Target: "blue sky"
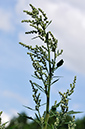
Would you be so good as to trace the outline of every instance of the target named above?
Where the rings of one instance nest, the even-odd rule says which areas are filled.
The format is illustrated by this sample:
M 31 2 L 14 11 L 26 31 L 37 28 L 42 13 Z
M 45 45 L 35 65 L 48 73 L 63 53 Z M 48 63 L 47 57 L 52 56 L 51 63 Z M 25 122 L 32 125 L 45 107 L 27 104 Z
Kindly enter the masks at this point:
M 59 101 L 58 92 L 59 90 L 64 91 L 69 88 L 70 84 L 72 82 L 75 75 L 77 76 L 77 81 L 75 91 L 73 95 L 71 97 L 72 99 L 69 104 L 70 108 L 68 109 L 79 111 L 83 111 L 83 113 L 75 116 L 77 117 L 81 117 L 85 115 L 85 86 L 84 88 L 85 80 L 85 61 L 84 57 L 85 53 L 85 9 L 84 4 L 85 6 L 85 1 L 83 0 L 68 0 L 40 0 L 42 1 L 36 0 L 4 0 L 0 2 L 0 56 L 0 102 L 1 102 L 0 106 L 0 110 L 3 110 L 3 121 L 7 121 L 19 112 L 19 113 L 23 111 L 27 112 L 29 115 L 33 115 L 33 113 L 24 108 L 22 105 L 26 105 L 29 106 L 34 107 L 34 103 L 32 101 L 32 93 L 31 86 L 29 82 L 30 79 L 32 79 L 31 75 L 33 74 L 33 70 L 30 59 L 27 54 L 27 50 L 21 46 L 19 44 L 19 40 L 20 41 L 27 44 L 33 45 L 35 41 L 38 45 L 40 44 L 38 40 L 32 41 L 30 35 L 25 35 L 24 32 L 29 30 L 31 29 L 27 24 L 23 24 L 22 25 L 21 20 L 29 18 L 23 13 L 23 10 L 30 10 L 29 4 L 31 3 L 32 4 L 38 8 L 39 7 L 43 9 L 46 13 L 49 18 L 52 22 L 49 28 L 58 40 L 60 42 L 58 43 L 59 49 L 64 49 L 63 55 L 59 58 L 63 58 L 65 62 L 63 66 L 55 73 L 58 75 L 63 76 L 56 85 L 57 86 L 52 87 L 51 96 L 51 103 L 52 105 L 57 98 Z M 42 96 L 43 100 L 45 99 L 43 95 Z M 43 110 L 42 108 L 41 111 Z

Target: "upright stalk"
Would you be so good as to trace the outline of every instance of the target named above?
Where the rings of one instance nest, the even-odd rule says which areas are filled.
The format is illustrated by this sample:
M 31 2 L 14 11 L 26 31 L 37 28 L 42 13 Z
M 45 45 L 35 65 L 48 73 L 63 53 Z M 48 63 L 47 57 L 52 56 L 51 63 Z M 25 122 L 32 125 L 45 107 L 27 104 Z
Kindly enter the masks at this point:
M 42 86 L 30 80 L 33 92 L 33 99 L 35 103 L 35 109 L 33 109 L 29 107 L 27 107 L 28 109 L 37 111 L 37 113 L 35 113 L 36 119 L 35 119 L 31 117 L 27 116 L 27 118 L 35 121 L 40 125 L 42 129 L 47 129 L 48 125 L 49 117 L 51 117 L 51 119 L 55 117 L 56 119 L 54 123 L 50 123 L 51 128 L 55 128 L 59 129 L 64 122 L 65 122 L 66 116 L 66 115 L 71 114 L 78 113 L 80 112 L 68 111 L 68 99 L 69 97 L 74 91 L 76 80 L 76 76 L 72 84 L 70 84 L 70 91 L 68 88 L 66 92 L 62 93 L 59 90 L 59 94 L 61 97 L 61 101 L 60 99 L 59 103 L 55 103 L 58 101 L 55 101 L 55 102 L 51 109 L 49 108 L 50 102 L 50 89 L 52 85 L 56 83 L 59 79 L 58 76 L 54 75 L 54 73 L 57 69 L 58 68 L 63 65 L 64 62 L 62 58 L 57 64 L 56 60 L 58 56 L 62 54 L 63 50 L 59 51 L 58 49 L 57 51 L 57 45 L 58 41 L 53 35 L 51 32 L 51 31 L 46 32 L 46 28 L 49 26 L 52 21 L 49 21 L 46 15 L 42 9 L 38 8 L 38 9 L 34 7 L 34 6 L 30 4 L 32 10 L 31 12 L 24 10 L 24 12 L 31 16 L 32 20 L 22 20 L 22 22 L 25 22 L 30 24 L 30 26 L 34 28 L 32 31 L 28 31 L 24 33 L 27 34 L 34 34 L 37 36 L 32 38 L 33 39 L 39 38 L 40 39 L 47 45 L 46 47 L 42 45 L 43 46 L 38 46 L 36 45 L 34 49 L 32 46 L 31 46 L 24 44 L 20 42 L 20 44 L 27 48 L 28 48 L 29 52 L 27 53 L 30 57 L 34 68 L 34 75 L 33 77 L 42 81 L 44 85 L 45 86 Z M 46 109 L 42 117 L 40 114 L 40 107 L 44 104 L 41 104 L 40 92 L 42 92 L 46 95 Z M 56 111 L 59 106 L 61 108 L 61 112 L 60 113 Z M 52 60 L 50 57 L 51 53 L 54 53 L 54 57 Z M 74 123 L 74 118 L 72 122 Z M 39 93 L 38 90 L 40 91 Z M 50 109 L 50 114 L 49 112 Z M 72 126 L 72 123 L 71 124 Z M 70 128 L 70 125 L 69 126 Z
M 49 118 L 49 112 L 50 98 L 50 92 L 51 78 L 51 70 L 50 57 L 50 49 L 48 44 L 47 42 L 48 54 L 49 64 L 49 68 L 48 81 L 48 90 L 46 96 L 47 101 L 46 104 L 46 114 L 45 118 L 44 125 L 43 129 L 47 129 L 48 122 Z M 47 41 L 48 43 L 48 40 Z

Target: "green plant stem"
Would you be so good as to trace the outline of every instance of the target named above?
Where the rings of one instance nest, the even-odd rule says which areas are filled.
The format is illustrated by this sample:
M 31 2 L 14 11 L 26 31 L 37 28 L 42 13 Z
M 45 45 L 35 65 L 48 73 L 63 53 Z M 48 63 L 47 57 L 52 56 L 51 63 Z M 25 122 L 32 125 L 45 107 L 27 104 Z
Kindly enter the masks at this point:
M 48 89 L 46 97 L 47 97 L 46 111 L 46 113 L 44 125 L 43 129 L 47 129 L 47 126 L 49 118 L 49 111 L 50 97 L 50 93 L 51 79 L 51 70 L 50 57 L 50 49 L 48 44 L 47 42 L 48 53 L 49 65 L 49 69 L 48 82 Z

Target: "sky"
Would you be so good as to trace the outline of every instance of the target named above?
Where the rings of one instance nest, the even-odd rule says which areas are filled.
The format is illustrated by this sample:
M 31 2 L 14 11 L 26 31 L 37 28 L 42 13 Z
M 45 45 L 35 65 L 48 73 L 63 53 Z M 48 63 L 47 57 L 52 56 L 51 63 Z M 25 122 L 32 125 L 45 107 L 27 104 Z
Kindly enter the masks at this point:
M 3 112 L 2 118 L 3 122 L 9 121 L 13 116 L 19 116 L 16 114 L 25 111 L 29 116 L 33 116 L 34 112 L 32 112 L 25 108 L 23 105 L 34 107 L 34 104 L 32 100 L 32 91 L 31 86 L 29 82 L 30 79 L 33 79 L 31 75 L 33 74 L 33 70 L 31 62 L 29 57 L 27 54 L 27 49 L 23 48 L 19 43 L 20 42 L 31 45 L 37 44 L 39 45 L 40 44 L 39 40 L 31 41 L 32 36 L 30 35 L 25 35 L 25 31 L 28 31 L 32 29 L 28 25 L 24 23 L 22 25 L 21 21 L 29 18 L 23 12 L 23 10 L 27 10 L 31 11 L 29 4 L 31 4 L 37 8 L 40 8 L 45 11 L 48 17 L 52 22 L 48 29 L 53 33 L 58 40 L 58 47 L 59 49 L 63 49 L 63 54 L 59 57 L 64 59 L 64 64 L 56 73 L 57 76 L 63 76 L 56 85 L 52 87 L 51 92 L 51 100 L 50 105 L 51 107 L 55 100 L 59 100 L 60 99 L 58 94 L 58 90 L 63 92 L 70 88 L 70 83 L 72 83 L 75 75 L 77 76 L 76 87 L 74 92 L 71 97 L 71 101 L 69 103 L 69 110 L 82 111 L 83 111 L 83 113 L 76 115 L 75 114 L 76 118 L 80 118 L 84 116 L 85 116 L 85 86 L 84 88 L 85 80 L 85 61 L 84 57 L 85 53 L 85 1 L 83 0 L 63 0 L 28 0 L 2 0 L 4 1 L 0 1 L 0 104 L 0 111 L 4 111 Z M 45 98 L 44 95 L 42 93 L 42 99 L 44 102 Z M 41 112 L 43 112 L 43 109 L 41 109 Z

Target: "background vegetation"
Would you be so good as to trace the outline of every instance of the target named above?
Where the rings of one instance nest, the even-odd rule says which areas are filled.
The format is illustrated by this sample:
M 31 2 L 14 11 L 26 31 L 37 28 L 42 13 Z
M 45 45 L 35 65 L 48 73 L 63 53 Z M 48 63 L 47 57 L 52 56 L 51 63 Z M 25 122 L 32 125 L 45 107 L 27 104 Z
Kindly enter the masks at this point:
M 28 116 L 24 113 L 25 112 L 21 113 L 22 116 L 19 115 L 18 117 L 13 117 L 10 122 L 8 126 L 8 127 L 5 128 L 7 129 L 40 129 L 40 127 L 37 123 L 33 121 L 34 122 L 29 122 L 27 118 L 25 116 Z M 80 119 L 76 119 L 75 122 L 76 122 L 76 126 L 75 129 L 85 129 L 85 115 L 84 117 Z M 60 129 L 68 129 L 67 123 L 65 126 L 65 124 L 61 126 Z M 68 115 L 69 116 L 67 116 L 65 121 L 69 121 L 72 120 L 72 117 Z M 54 118 L 53 118 L 48 121 L 51 123 L 56 119 Z M 25 117 L 21 117 L 23 116 L 24 116 Z M 48 129 L 50 129 L 49 127 Z

